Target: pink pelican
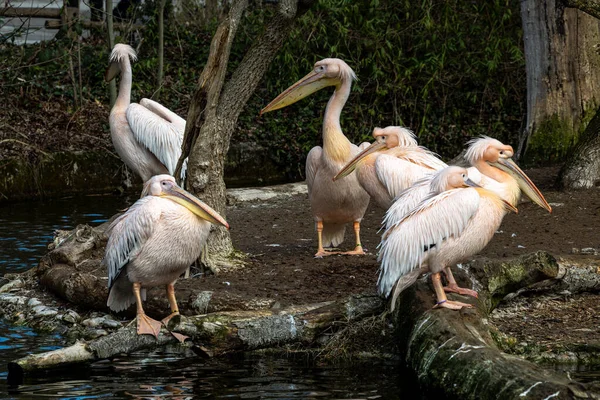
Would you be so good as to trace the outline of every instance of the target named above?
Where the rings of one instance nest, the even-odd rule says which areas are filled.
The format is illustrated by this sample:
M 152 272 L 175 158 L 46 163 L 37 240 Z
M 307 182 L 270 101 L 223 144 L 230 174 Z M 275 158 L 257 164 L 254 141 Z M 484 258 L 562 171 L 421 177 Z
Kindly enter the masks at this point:
M 174 291 L 174 284 L 178 277 L 199 257 L 210 230 L 211 223 L 229 227 L 226 221 L 213 209 L 177 185 L 173 176 L 164 174 L 155 176 L 145 183 L 141 198 L 111 224 L 108 230 L 109 237 L 103 262 L 107 266 L 109 293 L 107 304 L 110 309 L 118 312 L 126 309 L 135 302 L 137 306 L 137 334 L 151 334 L 157 337 L 162 324 L 148 317 L 143 310 L 142 301 L 146 296 L 146 288 L 165 285 L 172 313 L 162 321 L 165 323 L 179 312 Z
M 379 206 L 386 210 L 391 206 L 400 192 L 408 188 L 420 179 L 448 166 L 432 153 L 422 147 L 418 146 L 413 132 L 405 128 L 397 126 L 389 126 L 385 128 L 375 128 L 372 135 L 377 141 L 367 147 L 344 167 L 339 172 L 334 178 L 334 180 L 345 177 L 355 170 L 359 183 Z
M 537 187 L 512 159 L 514 153 L 512 147 L 492 138 L 482 137 L 470 141 L 465 157 L 473 167 L 467 168 L 469 178 L 480 186 L 496 194 L 502 199 L 515 208 L 518 204 L 523 191 L 530 199 L 541 207 L 551 212 L 551 207 Z M 386 213 L 383 223 L 385 229 L 389 229 L 397 224 L 424 199 L 430 194 L 432 175 L 417 182 L 409 189 L 402 193 Z M 448 283 L 444 289 L 448 292 L 453 292 L 477 297 L 477 293 L 472 290 L 458 287 L 449 266 L 444 270 Z
M 121 77 L 118 96 L 109 116 L 109 120 L 112 142 L 117 152 L 126 165 L 146 182 L 154 175 L 167 174 L 174 174 L 180 156 L 186 121 L 176 114 L 160 104 L 150 99 L 141 99 L 140 104 L 130 103 L 132 82 L 132 73 L 131 62 L 137 59 L 136 53 L 131 46 L 124 44 L 115 44 L 110 57 L 110 64 L 105 74 L 105 81 L 112 81 L 120 71 Z M 182 168 L 182 179 L 184 176 L 184 168 Z
M 355 249 L 342 254 L 365 255 L 360 240 L 360 224 L 369 202 L 369 196 L 360 186 L 356 176 L 333 182 L 333 176 L 359 152 L 360 148 L 349 141 L 342 132 L 340 124 L 340 115 L 350 93 L 352 81 L 357 78 L 354 72 L 342 59 L 330 58 L 317 62 L 310 73 L 280 94 L 262 110 L 261 114 L 285 107 L 327 86 L 334 86 L 335 90 L 326 107 L 323 124 L 323 147 L 317 146 L 311 149 L 307 157 L 306 166 L 306 176 L 309 198 L 318 236 L 318 248 L 315 258 L 337 253 L 325 251 L 324 247 L 336 247 L 343 241 L 346 223 L 353 222 L 356 241 Z
M 437 299 L 436 306 L 457 310 L 472 305 L 448 300 L 441 282 L 440 272 L 459 262 L 463 261 L 482 250 L 492 238 L 508 209 L 517 212 L 517 209 L 494 193 L 477 185 L 469 179 L 467 169 L 451 166 L 436 173 L 430 184 L 431 194 L 399 222 L 384 233 L 381 244 L 380 252 L 381 270 L 378 282 L 379 292 L 387 297 L 396 285 L 392 301 L 392 309 L 400 292 L 415 281 L 422 272 L 432 272 L 432 279 Z

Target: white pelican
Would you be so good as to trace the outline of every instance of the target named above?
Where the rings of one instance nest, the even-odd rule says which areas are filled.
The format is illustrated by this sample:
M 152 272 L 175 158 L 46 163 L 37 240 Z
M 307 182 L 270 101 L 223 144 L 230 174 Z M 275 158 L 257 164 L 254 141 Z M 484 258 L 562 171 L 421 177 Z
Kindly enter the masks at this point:
M 455 309 L 472 306 L 466 303 L 449 301 L 441 284 L 440 272 L 449 267 L 481 251 L 491 239 L 500 225 L 507 210 L 518 211 L 514 207 L 494 193 L 478 186 L 469 179 L 467 169 L 451 166 L 438 172 L 431 181 L 431 195 L 423 201 L 397 224 L 386 231 L 382 238 L 380 254 L 381 268 L 378 284 L 379 292 L 387 297 L 396 285 L 392 301 L 392 310 L 399 293 L 416 280 L 421 273 L 428 271 L 432 273 L 432 279 L 437 298 L 436 307 Z
M 551 208 L 540 191 L 524 172 L 516 164 L 511 158 L 514 153 L 512 147 L 492 138 L 483 137 L 469 141 L 469 147 L 465 155 L 466 160 L 474 167 L 467 168 L 469 178 L 480 186 L 496 194 L 513 207 L 517 206 L 521 196 L 521 191 L 525 193 L 530 199 L 541 207 L 551 212 Z M 383 222 L 385 229 L 389 229 L 400 221 L 424 199 L 430 194 L 430 186 L 432 175 L 417 182 L 409 189 L 403 192 L 386 213 Z M 453 292 L 477 297 L 477 293 L 472 290 L 459 287 L 454 278 L 450 267 L 446 267 L 444 271 L 448 282 L 444 289 L 448 292 Z
M 340 115 L 350 93 L 352 81 L 357 78 L 352 69 L 341 59 L 329 58 L 317 62 L 311 72 L 280 94 L 261 111 L 263 113 L 285 107 L 325 87 L 335 86 L 335 90 L 326 107 L 323 124 L 323 147 L 317 146 L 311 149 L 307 157 L 306 166 L 306 177 L 312 213 L 315 220 L 318 239 L 318 248 L 315 258 L 337 253 L 325 251 L 324 247 L 336 247 L 343 241 L 346 223 L 353 222 L 356 241 L 355 249 L 342 254 L 364 255 L 360 240 L 360 224 L 369 202 L 369 196 L 360 186 L 355 176 L 351 176 L 346 179 L 334 182 L 333 178 L 339 170 L 359 152 L 360 148 L 349 141 L 343 134 L 340 124 Z
M 136 53 L 131 46 L 124 44 L 115 44 L 110 57 L 110 64 L 105 74 L 105 81 L 112 81 L 120 71 L 121 77 L 118 96 L 109 116 L 109 121 L 112 141 L 116 151 L 124 162 L 145 182 L 155 175 L 166 174 L 174 174 L 180 156 L 186 121 L 182 118 L 157 102 L 149 99 L 142 99 L 139 104 L 131 102 L 132 73 L 131 62 L 137 59 Z M 183 180 L 185 168 L 182 168 L 181 176 Z
M 109 295 L 107 304 L 110 309 L 118 312 L 126 309 L 136 301 L 137 307 L 137 334 L 151 334 L 157 337 L 162 323 L 149 318 L 144 312 L 141 301 L 146 298 L 146 288 L 165 285 L 172 313 L 162 321 L 166 324 L 170 318 L 179 313 L 174 291 L 174 284 L 178 277 L 199 257 L 210 230 L 210 223 L 219 224 L 229 228 L 227 222 L 213 209 L 177 185 L 173 177 L 167 174 L 154 176 L 145 183 L 141 198 L 111 224 L 108 231 L 109 237 L 103 262 L 108 267 L 108 277 Z
M 389 126 L 385 128 L 375 128 L 372 135 L 377 141 L 362 151 L 335 176 L 334 180 L 347 176 L 355 170 L 359 182 L 377 204 L 386 210 L 391 206 L 399 193 L 413 185 L 416 181 L 448 166 L 426 148 L 418 146 L 413 132 L 405 128 L 397 126 Z

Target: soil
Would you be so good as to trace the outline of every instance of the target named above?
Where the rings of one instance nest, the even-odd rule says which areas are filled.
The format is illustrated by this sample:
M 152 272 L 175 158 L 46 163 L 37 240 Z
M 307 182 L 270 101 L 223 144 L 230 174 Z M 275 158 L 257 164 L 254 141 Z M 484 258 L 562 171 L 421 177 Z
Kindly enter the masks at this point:
M 209 275 L 201 278 L 201 286 L 204 290 L 225 291 L 247 297 L 274 298 L 283 305 L 322 301 L 345 296 L 352 292 L 375 292 L 378 273 L 377 248 L 380 238 L 379 228 L 384 212 L 374 204 L 370 205 L 361 225 L 361 241 L 369 253 L 365 256 L 350 256 L 336 255 L 323 258 L 313 258 L 316 248 L 316 234 L 314 229 L 307 195 L 297 195 L 292 197 L 263 203 L 244 204 L 228 208 L 227 219 L 231 227 L 232 240 L 237 249 L 249 254 L 249 266 L 241 271 L 224 272 L 216 276 Z M 524 202 L 519 205 L 519 214 L 508 214 L 494 238 L 479 256 L 504 259 L 541 250 L 545 250 L 556 256 L 581 257 L 581 249 L 593 248 L 600 253 L 600 234 L 596 231 L 600 224 L 600 190 L 596 189 L 566 193 L 558 191 L 552 186 L 559 168 L 545 168 L 527 171 L 553 207 L 552 215 L 531 202 Z M 352 250 L 353 233 L 349 228 L 341 250 Z M 181 279 L 177 285 L 186 285 Z

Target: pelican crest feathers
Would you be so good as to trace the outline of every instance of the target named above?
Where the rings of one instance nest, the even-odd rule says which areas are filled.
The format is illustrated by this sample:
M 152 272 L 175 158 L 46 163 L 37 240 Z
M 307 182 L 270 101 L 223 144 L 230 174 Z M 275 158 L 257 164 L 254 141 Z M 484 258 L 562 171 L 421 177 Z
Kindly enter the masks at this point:
M 475 165 L 476 161 L 482 159 L 487 148 L 492 145 L 499 147 L 505 146 L 498 140 L 484 135 L 480 136 L 482 137 L 472 139 L 467 142 L 468 148 L 466 152 L 464 157 L 467 162 L 472 165 Z
M 126 44 L 115 44 L 111 53 L 110 58 L 110 62 L 120 62 L 128 57 L 134 62 L 137 61 L 137 55 L 135 50 L 130 46 Z

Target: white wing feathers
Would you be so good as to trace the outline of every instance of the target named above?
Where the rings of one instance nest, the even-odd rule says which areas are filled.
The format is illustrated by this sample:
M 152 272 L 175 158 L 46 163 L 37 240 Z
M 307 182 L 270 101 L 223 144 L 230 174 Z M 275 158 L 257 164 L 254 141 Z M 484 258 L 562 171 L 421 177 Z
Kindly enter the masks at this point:
M 382 224 L 384 229 L 388 229 L 400 222 L 407 214 L 421 203 L 429 194 L 431 189 L 430 187 L 431 181 L 434 175 L 431 174 L 414 183 L 411 187 L 401 192 L 397 197 L 394 202 L 386 212 Z
M 305 172 L 306 172 L 306 178 L 309 196 L 316 177 L 317 171 L 321 161 L 322 152 L 322 148 L 319 146 L 314 146 L 309 152 L 307 156 Z
M 147 98 L 142 98 L 139 103 L 139 104 L 143 106 L 164 119 L 169 122 L 175 126 L 177 130 L 181 130 L 182 136 L 185 130 L 186 121 L 177 114 L 173 112 L 159 103 Z
M 427 250 L 432 251 L 438 250 L 442 244 L 443 240 L 460 235 L 478 208 L 480 199 L 478 192 L 472 188 L 462 188 L 450 190 L 426 199 L 407 215 L 395 226 L 390 229 L 383 235 L 379 259 L 381 263 L 381 270 L 378 282 L 379 292 L 387 297 L 397 280 L 420 266 L 427 254 Z M 436 247 L 432 248 L 435 243 Z
M 159 115 L 139 104 L 133 103 L 127 108 L 126 116 L 130 127 L 136 140 L 143 145 L 159 159 L 165 166 L 171 175 L 173 175 L 179 158 L 181 154 L 181 147 L 183 139 L 185 124 L 183 126 L 183 130 L 175 124 L 170 123 Z
M 376 158 L 375 165 L 375 171 L 379 180 L 387 190 L 391 197 L 394 199 L 404 190 L 410 187 L 418 180 L 434 172 L 433 170 L 423 167 L 403 158 L 398 158 L 390 155 L 382 154 Z
M 160 207 L 156 207 L 151 204 L 157 200 L 157 198 L 150 196 L 139 199 L 126 212 L 126 213 L 115 219 L 108 229 L 107 234 L 110 234 L 103 263 L 107 266 L 108 271 L 109 287 L 110 288 L 119 275 L 122 269 L 139 254 L 139 252 L 146 242 L 151 236 L 158 221 L 161 215 Z

